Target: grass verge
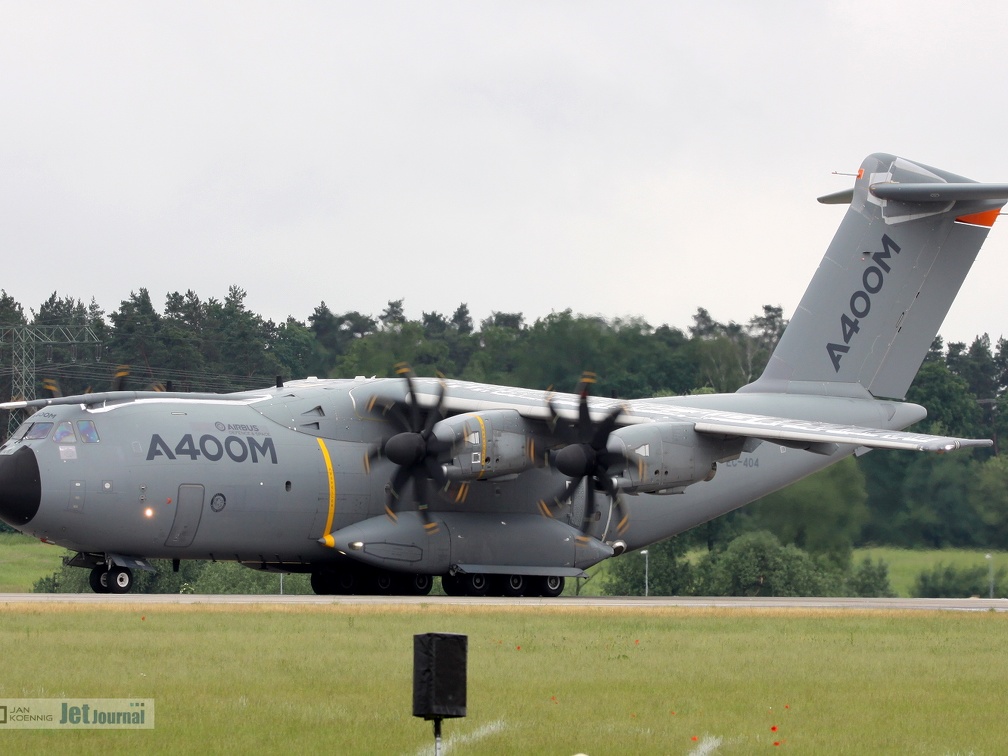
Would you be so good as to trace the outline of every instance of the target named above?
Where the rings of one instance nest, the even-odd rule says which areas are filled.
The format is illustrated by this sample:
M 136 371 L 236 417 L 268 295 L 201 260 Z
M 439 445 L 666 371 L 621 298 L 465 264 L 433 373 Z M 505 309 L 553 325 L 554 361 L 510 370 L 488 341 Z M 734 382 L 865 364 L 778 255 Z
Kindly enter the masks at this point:
M 0 533 L 0 593 L 30 592 L 35 582 L 42 577 L 50 575 L 61 566 L 63 556 L 70 553 L 66 549 L 43 543 L 36 539 L 17 533 Z
M 444 723 L 447 743 L 466 753 L 689 753 L 716 740 L 719 753 L 746 753 L 780 744 L 806 752 L 853 753 L 889 751 L 939 753 L 996 752 L 1003 746 L 1001 693 L 1008 669 L 1008 615 L 991 613 L 768 611 L 693 609 L 574 609 L 562 605 L 518 608 L 411 606 L 385 608 L 361 606 L 251 607 L 145 605 L 141 600 L 128 606 L 6 605 L 0 613 L 0 641 L 6 650 L 0 697 L 134 697 L 155 699 L 156 728 L 148 731 L 6 731 L 1 734 L 5 752 L 56 750 L 89 753 L 127 752 L 310 753 L 425 753 L 432 742 L 430 724 L 411 717 L 412 634 L 436 630 L 469 635 L 468 718 Z
M 872 547 L 874 548 L 855 549 L 853 553 L 853 562 L 857 564 L 866 557 L 876 560 L 881 559 L 888 563 L 890 582 L 897 596 L 910 597 L 919 573 L 932 569 L 941 563 L 961 568 L 981 566 L 987 568 L 986 552 L 992 554 L 993 566 L 995 570 L 1004 565 L 1008 556 L 1001 552 L 989 552 L 982 550 L 952 549 L 932 550 L 916 550 L 891 547 Z

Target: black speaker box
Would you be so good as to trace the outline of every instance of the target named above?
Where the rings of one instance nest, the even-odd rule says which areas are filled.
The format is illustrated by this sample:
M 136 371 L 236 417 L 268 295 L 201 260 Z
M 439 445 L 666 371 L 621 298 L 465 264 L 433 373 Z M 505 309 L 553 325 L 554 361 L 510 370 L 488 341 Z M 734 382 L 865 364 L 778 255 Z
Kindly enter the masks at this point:
M 414 634 L 413 716 L 428 719 L 466 717 L 467 652 L 468 640 L 467 635 L 440 633 Z

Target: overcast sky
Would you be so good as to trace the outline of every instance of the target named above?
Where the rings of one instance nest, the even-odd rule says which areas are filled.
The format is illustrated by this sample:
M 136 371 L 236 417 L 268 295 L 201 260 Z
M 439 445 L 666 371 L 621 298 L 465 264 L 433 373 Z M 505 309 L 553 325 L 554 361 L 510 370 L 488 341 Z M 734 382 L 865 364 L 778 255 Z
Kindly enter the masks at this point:
M 115 310 L 131 291 L 147 287 L 159 309 L 171 290 L 223 299 L 232 283 L 247 289 L 247 306 L 269 318 L 306 320 L 317 304 L 378 315 L 390 299 L 404 298 L 407 317 L 435 310 L 449 315 L 464 301 L 478 321 L 494 310 L 524 313 L 528 322 L 557 309 L 687 327 L 699 305 L 719 320 L 746 321 L 768 303 L 792 313 L 846 209 L 816 204 L 815 197 L 851 185 L 831 171 L 853 171 L 870 152 L 889 151 L 982 181 L 1008 182 L 1005 3 L 611 2 L 138 2 L 0 2 L 0 246 L 5 263 L 0 288 L 31 309 L 56 291 Z M 976 333 L 1008 334 L 1008 218 L 994 228 L 942 330 L 947 340 L 971 340 Z

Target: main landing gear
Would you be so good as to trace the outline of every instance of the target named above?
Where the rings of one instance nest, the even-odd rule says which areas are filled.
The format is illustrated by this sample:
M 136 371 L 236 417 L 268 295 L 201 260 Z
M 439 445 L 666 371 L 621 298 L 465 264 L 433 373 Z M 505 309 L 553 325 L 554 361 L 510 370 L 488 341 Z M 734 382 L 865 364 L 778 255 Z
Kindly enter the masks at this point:
M 315 593 L 321 595 L 405 595 L 424 596 L 429 594 L 433 585 L 433 577 L 429 575 L 392 572 L 368 567 L 343 565 L 339 568 L 318 569 L 311 574 L 311 585 Z M 441 583 L 446 596 L 458 596 L 557 597 L 564 591 L 565 579 L 560 576 L 506 575 L 492 575 L 480 573 L 458 573 L 441 576 Z
M 433 576 L 422 574 L 398 573 L 389 571 L 355 567 L 338 569 L 321 569 L 311 573 L 311 585 L 314 592 L 320 595 L 406 595 L 423 596 L 429 594 L 433 586 Z
M 129 592 L 134 584 L 134 578 L 132 572 L 129 568 L 114 566 L 110 568 L 103 564 L 93 568 L 89 577 L 89 585 L 95 593 L 109 593 L 124 594 Z
M 564 589 L 565 579 L 560 576 L 500 575 L 488 575 L 480 573 L 458 573 L 454 575 L 444 575 L 441 579 L 443 590 L 447 596 L 504 596 L 508 597 L 539 596 L 552 598 L 560 595 Z

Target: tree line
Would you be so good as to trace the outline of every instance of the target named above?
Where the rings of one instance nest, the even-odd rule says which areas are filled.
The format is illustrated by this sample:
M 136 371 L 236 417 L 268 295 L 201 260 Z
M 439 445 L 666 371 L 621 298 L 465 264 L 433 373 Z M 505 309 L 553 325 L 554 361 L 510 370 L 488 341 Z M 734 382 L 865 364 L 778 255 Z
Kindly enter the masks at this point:
M 54 293 L 36 309 L 27 310 L 5 291 L 0 291 L 0 325 L 20 325 L 88 325 L 101 341 L 100 350 L 65 344 L 40 345 L 36 351 L 36 390 L 41 396 L 43 379 L 54 379 L 64 394 L 109 388 L 117 365 L 129 365 L 129 389 L 170 384 L 175 391 L 227 391 L 270 386 L 277 377 L 391 376 L 396 362 L 409 361 L 416 373 L 542 389 L 573 390 L 585 368 L 598 372 L 597 394 L 630 398 L 733 391 L 759 376 L 786 324 L 779 306 L 766 305 L 745 323 L 720 322 L 700 307 L 688 326 L 652 325 L 641 318 L 607 318 L 557 311 L 528 323 L 522 313 L 496 311 L 475 323 L 465 302 L 449 314 L 425 311 L 417 321 L 405 317 L 403 299 L 393 300 L 377 315 L 334 309 L 322 301 L 304 322 L 289 317 L 279 324 L 248 309 L 245 290 L 232 285 L 223 299 L 202 299 L 192 291 L 168 293 L 159 307 L 145 288 L 130 293 L 113 312 L 105 313 L 96 303 Z M 935 341 L 906 399 L 927 406 L 929 415 L 913 431 L 995 439 L 995 448 L 938 455 L 874 451 L 831 468 L 679 538 L 682 544 L 718 552 L 742 534 L 769 530 L 783 547 L 791 546 L 847 570 L 852 547 L 874 544 L 932 548 L 953 547 L 1008 549 L 1008 462 L 999 452 L 1008 422 L 1008 341 L 982 334 L 969 343 Z M 0 345 L 0 396 L 11 397 L 13 346 L 7 338 Z

